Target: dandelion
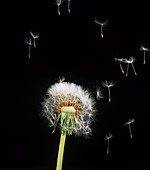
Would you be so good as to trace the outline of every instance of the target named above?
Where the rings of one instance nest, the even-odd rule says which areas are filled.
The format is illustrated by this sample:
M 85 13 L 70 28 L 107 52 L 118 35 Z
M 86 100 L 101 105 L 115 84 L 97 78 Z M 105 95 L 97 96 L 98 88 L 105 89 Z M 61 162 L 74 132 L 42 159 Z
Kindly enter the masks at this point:
M 144 52 L 144 59 L 143 64 L 145 64 L 146 63 L 145 58 L 145 53 L 150 51 L 150 49 L 147 48 L 143 46 L 142 47 L 141 45 L 140 50 Z
M 131 64 L 135 75 L 137 76 L 137 74 L 134 67 L 133 62 L 135 62 L 135 58 L 134 57 L 130 57 L 129 60 L 125 59 L 122 60 L 124 61 L 122 62 L 127 63 L 127 67 L 126 78 L 128 76 L 129 64 Z
M 123 61 L 122 57 L 121 59 L 115 57 L 114 60 L 118 61 L 122 72 L 124 75 L 124 71 L 121 63 Z
M 70 135 L 74 134 L 77 135 L 91 135 L 92 133 L 91 125 L 94 119 L 93 118 L 95 112 L 96 112 L 94 99 L 90 94 L 88 90 L 84 90 L 80 85 L 77 85 L 73 83 L 60 81 L 59 83 L 56 83 L 49 88 L 47 92 L 47 98 L 45 98 L 43 103 L 42 104 L 43 108 L 42 111 L 42 115 L 48 119 L 49 121 L 49 125 L 54 128 L 52 133 L 54 133 L 57 127 L 59 128 L 61 133 L 60 142 L 57 161 L 57 165 L 56 170 L 61 170 L 62 168 L 63 155 L 66 136 L 67 134 Z
M 104 22 L 103 23 L 98 21 L 96 18 L 95 21 L 96 24 L 101 26 L 101 36 L 103 39 L 103 27 L 107 25 L 106 24 L 108 23 L 108 20 L 107 20 Z
M 29 44 L 29 49 L 28 58 L 30 59 L 31 58 L 30 54 L 32 42 L 30 37 L 28 40 L 26 37 L 25 42 L 28 46 Z
M 133 136 L 131 130 L 131 125 L 129 124 L 134 123 L 135 119 L 129 119 L 123 126 L 129 125 L 130 138 L 132 139 Z
M 58 15 L 60 15 L 60 6 L 63 2 L 63 0 L 56 0 L 56 4 L 58 7 Z
M 111 96 L 110 91 L 110 87 L 113 87 L 115 84 L 116 83 L 111 80 L 112 81 L 107 81 L 107 80 L 104 82 L 102 82 L 103 87 L 107 87 L 108 88 L 109 96 L 109 102 L 111 102 Z
M 107 133 L 105 139 L 104 137 L 104 141 L 107 141 L 107 154 L 109 154 L 109 140 L 114 136 L 110 133 Z
M 36 39 L 39 38 L 39 34 L 35 33 L 34 35 L 31 31 L 30 33 L 34 40 L 34 48 L 36 48 Z

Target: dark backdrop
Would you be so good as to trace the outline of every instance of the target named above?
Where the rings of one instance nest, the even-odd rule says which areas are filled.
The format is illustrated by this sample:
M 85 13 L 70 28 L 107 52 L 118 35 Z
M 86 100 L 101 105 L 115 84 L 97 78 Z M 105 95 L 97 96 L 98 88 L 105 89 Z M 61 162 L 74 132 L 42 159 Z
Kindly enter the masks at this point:
M 59 76 L 64 76 L 66 80 L 83 86 L 91 91 L 95 90 L 95 86 L 101 86 L 104 98 L 97 102 L 98 111 L 93 129 L 93 134 L 90 139 L 84 139 L 84 137 L 67 137 L 64 156 L 63 169 L 116 169 L 120 170 L 129 169 L 139 169 L 143 170 L 149 168 L 149 129 L 150 113 L 149 109 L 150 83 L 149 79 L 150 67 L 150 54 L 146 52 L 146 64 L 143 66 L 143 53 L 139 49 L 141 44 L 150 45 L 149 3 L 139 1 L 135 3 L 126 1 L 114 2 L 95 0 L 73 0 L 71 3 L 71 13 L 67 14 L 67 3 L 65 2 L 60 6 L 61 16 L 57 16 L 57 6 L 51 1 L 35 1 L 23 0 L 19 2 L 8 2 L 2 3 L 1 38 L 1 98 L 0 133 L 0 168 L 17 169 L 55 169 L 60 135 L 58 131 L 51 135 L 52 128 L 47 127 L 45 121 L 39 117 L 41 110 L 41 103 L 48 87 L 53 83 L 58 82 Z M 123 58 L 128 58 L 130 55 L 136 58 L 134 65 L 138 75 L 139 76 L 135 76 L 130 65 L 128 78 L 122 74 L 118 64 L 114 61 L 114 57 Z M 31 59 L 28 59 L 28 47 L 24 42 L 25 38 L 29 36 L 30 31 L 37 31 L 40 35 L 36 50 L 32 46 L 31 53 Z M 113 80 L 117 83 L 111 90 L 112 102 L 108 104 L 108 91 L 100 83 L 105 80 Z M 98 18 L 103 21 L 109 20 L 107 27 L 104 30 L 104 39 L 100 38 L 100 27 L 94 24 L 94 18 Z M 128 127 L 121 126 L 130 118 L 135 118 L 135 122 L 132 125 L 133 139 L 129 139 L 129 134 Z M 106 145 L 104 138 L 107 132 L 111 132 L 114 136 L 110 142 L 110 154 L 106 155 Z M 122 64 L 125 71 L 126 71 L 126 64 Z

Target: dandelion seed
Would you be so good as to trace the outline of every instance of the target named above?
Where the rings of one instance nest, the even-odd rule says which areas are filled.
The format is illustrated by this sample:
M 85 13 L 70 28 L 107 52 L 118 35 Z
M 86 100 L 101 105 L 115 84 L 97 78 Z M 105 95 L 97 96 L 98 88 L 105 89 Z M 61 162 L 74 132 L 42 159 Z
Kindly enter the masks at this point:
M 35 33 L 34 35 L 31 31 L 30 33 L 34 40 L 34 48 L 36 48 L 36 39 L 39 38 L 39 34 Z
M 59 82 L 61 83 L 65 81 L 65 77 L 59 77 Z
M 132 139 L 133 137 L 131 129 L 131 125 L 129 124 L 134 123 L 135 119 L 129 119 L 123 126 L 129 125 L 130 138 Z
M 103 98 L 102 92 L 101 88 L 97 86 L 96 89 L 97 90 L 89 93 L 90 94 L 96 94 L 96 99 L 99 100 Z
M 127 67 L 126 78 L 128 76 L 129 64 L 131 64 L 135 75 L 137 76 L 137 74 L 134 67 L 133 62 L 135 62 L 135 58 L 134 57 L 130 57 L 129 60 L 125 59 L 122 60 L 124 61 L 122 62 L 127 63 Z
M 68 13 L 72 12 L 71 11 L 70 7 L 71 1 L 72 0 L 65 0 L 68 1 Z
M 99 100 L 102 98 L 103 98 L 102 91 L 100 87 L 96 87 L 96 99 Z
M 84 90 L 80 85 L 73 84 L 75 83 L 64 82 L 63 83 L 64 79 L 58 83 L 56 83 L 49 88 L 47 92 L 47 97 L 42 104 L 43 108 L 42 111 L 42 115 L 48 119 L 49 121 L 50 126 L 54 127 L 54 129 L 52 133 L 54 133 L 56 129 L 58 126 L 61 132 L 60 142 L 58 154 L 57 165 L 57 170 L 61 170 L 62 166 L 63 154 L 66 136 L 67 134 L 70 135 L 74 134 L 77 135 L 91 135 L 92 133 L 91 125 L 93 121 L 93 117 L 96 110 L 95 107 L 95 102 L 93 98 L 91 96 L 88 90 Z
M 60 15 L 60 6 L 63 2 L 63 0 L 56 0 L 56 4 L 58 7 L 58 15 Z
M 107 141 L 107 154 L 109 154 L 109 140 L 114 136 L 110 133 L 107 133 L 105 139 L 104 137 L 104 141 Z
M 114 59 L 119 62 L 120 67 L 123 74 L 124 74 L 124 72 L 121 62 L 123 61 L 122 57 L 121 59 L 115 57 Z
M 142 45 L 140 48 L 140 50 L 144 52 L 144 59 L 143 64 L 147 63 L 146 62 L 145 57 L 145 53 L 150 51 L 150 49 L 147 48 Z
M 107 81 L 107 80 L 104 82 L 102 82 L 103 87 L 107 87 L 108 88 L 109 96 L 109 102 L 111 102 L 111 96 L 110 91 L 110 87 L 113 87 L 115 84 L 116 83 L 111 80 L 112 81 Z
M 28 58 L 30 59 L 31 58 L 30 54 L 32 42 L 30 37 L 29 39 L 26 38 L 24 42 L 28 45 L 29 45 L 29 49 Z
M 96 18 L 95 21 L 96 24 L 101 26 L 101 36 L 103 39 L 103 30 L 104 26 L 106 26 L 108 22 L 108 20 L 107 20 L 104 22 L 103 23 L 98 21 Z

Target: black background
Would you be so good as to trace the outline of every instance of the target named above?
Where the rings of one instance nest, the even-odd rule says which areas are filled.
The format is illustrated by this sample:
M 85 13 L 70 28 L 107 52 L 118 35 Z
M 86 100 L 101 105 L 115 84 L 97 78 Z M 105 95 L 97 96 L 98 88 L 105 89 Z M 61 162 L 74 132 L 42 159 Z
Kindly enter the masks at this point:
M 66 80 L 83 86 L 91 91 L 95 90 L 95 86 L 101 86 L 104 98 L 97 102 L 97 107 L 98 111 L 93 128 L 93 134 L 90 139 L 85 139 L 81 137 L 68 136 L 66 141 L 63 166 L 63 169 L 130 169 L 139 169 L 143 170 L 149 168 L 149 125 L 149 98 L 150 94 L 149 90 L 150 84 L 149 78 L 150 68 L 150 54 L 146 52 L 146 64 L 143 66 L 143 54 L 139 49 L 141 44 L 150 45 L 150 33 L 149 4 L 143 1 L 131 2 L 126 1 L 114 2 L 95 0 L 77 0 L 71 2 L 71 14 L 67 13 L 67 1 L 60 6 L 61 16 L 57 16 L 57 6 L 51 1 L 22 1 L 18 2 L 12 2 L 6 1 L 2 6 L 3 10 L 1 24 L 1 95 L 2 103 L 0 121 L 0 168 L 17 169 L 55 169 L 60 135 L 58 131 L 51 135 L 53 129 L 48 127 L 43 119 L 40 118 L 41 107 L 41 103 L 48 87 L 53 83 L 58 82 L 59 76 L 64 76 Z M 134 65 L 138 75 L 139 76 L 135 76 L 130 65 L 128 78 L 122 74 L 118 64 L 114 61 L 114 57 L 123 58 L 127 58 L 131 56 L 136 58 Z M 31 53 L 31 59 L 28 59 L 28 47 L 24 42 L 25 38 L 29 36 L 30 31 L 37 31 L 40 35 L 36 50 L 32 46 Z M 108 91 L 100 83 L 105 80 L 112 80 L 116 82 L 115 86 L 111 88 L 112 102 L 108 103 Z M 109 20 L 108 26 L 104 30 L 104 39 L 100 38 L 100 27 L 94 24 L 94 18 L 98 18 L 102 21 Z M 129 132 L 128 127 L 121 126 L 130 118 L 135 118 L 135 123 L 132 124 L 133 139 L 129 139 Z M 110 154 L 106 155 L 106 145 L 104 138 L 107 132 L 111 132 L 114 136 L 110 142 Z M 126 71 L 126 64 L 122 64 L 125 71 Z

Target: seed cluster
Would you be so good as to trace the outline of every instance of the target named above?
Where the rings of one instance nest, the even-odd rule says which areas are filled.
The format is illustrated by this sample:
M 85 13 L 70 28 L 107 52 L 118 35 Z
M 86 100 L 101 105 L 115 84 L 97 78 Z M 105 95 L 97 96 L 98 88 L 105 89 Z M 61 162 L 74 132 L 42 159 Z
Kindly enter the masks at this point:
M 56 83 L 49 88 L 47 93 L 47 97 L 45 99 L 42 104 L 43 106 L 42 115 L 46 117 L 49 121 L 49 126 L 53 126 L 54 128 L 53 133 L 56 129 L 56 127 L 60 128 L 60 129 L 63 134 L 66 130 L 68 135 L 70 135 L 73 133 L 76 135 L 87 135 L 85 136 L 91 135 L 92 130 L 90 126 L 94 119 L 93 120 L 96 111 L 95 107 L 95 103 L 94 99 L 87 90 L 85 90 L 80 86 L 73 83 L 65 82 L 59 82 L 61 83 Z
M 78 108 L 79 110 L 79 106 L 76 104 L 69 101 L 70 102 L 62 102 L 59 104 L 57 112 L 60 113 L 61 113 L 61 112 L 62 107 L 75 107 L 73 108 L 77 111 L 75 113 L 71 112 L 69 112 L 69 116 L 73 116 L 71 117 L 76 116 L 76 118 L 79 111 Z

